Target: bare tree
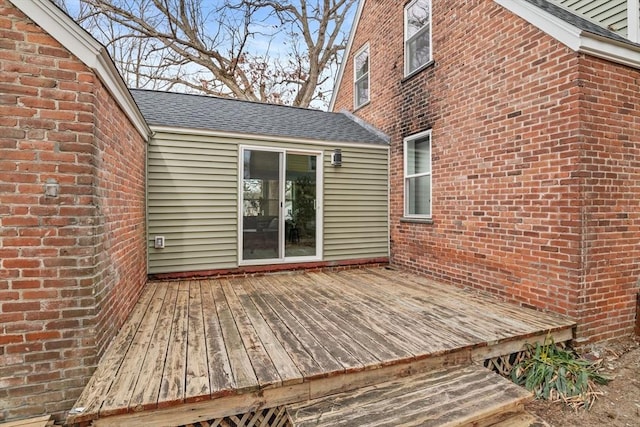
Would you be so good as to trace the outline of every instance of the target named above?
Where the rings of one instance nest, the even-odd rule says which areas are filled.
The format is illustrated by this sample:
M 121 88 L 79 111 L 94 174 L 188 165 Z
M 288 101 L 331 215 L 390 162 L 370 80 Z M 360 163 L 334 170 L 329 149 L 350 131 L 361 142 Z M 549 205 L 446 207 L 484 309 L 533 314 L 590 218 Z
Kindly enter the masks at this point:
M 234 0 L 218 1 L 196 0 L 80 0 L 80 9 L 74 14 L 76 19 L 106 46 L 129 84 L 135 87 L 162 89 L 178 88 L 183 90 L 255 101 L 285 103 L 305 107 L 318 100 L 325 103 L 327 98 L 322 86 L 333 77 L 340 54 L 344 51 L 346 39 L 343 24 L 356 0 Z

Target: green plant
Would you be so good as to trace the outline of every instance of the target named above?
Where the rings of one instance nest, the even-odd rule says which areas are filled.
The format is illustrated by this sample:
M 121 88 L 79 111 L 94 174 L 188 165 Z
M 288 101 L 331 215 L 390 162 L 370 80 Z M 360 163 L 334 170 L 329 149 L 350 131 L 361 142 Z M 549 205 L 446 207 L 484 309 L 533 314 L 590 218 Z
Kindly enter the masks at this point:
M 535 346 L 527 345 L 532 357 L 518 363 L 511 372 L 511 378 L 515 383 L 523 386 L 533 393 L 536 397 L 552 401 L 562 401 L 575 409 L 582 408 L 588 409 L 600 393 L 597 388 L 596 384 L 606 384 L 609 380 L 597 372 L 597 366 L 586 360 L 578 358 L 574 352 L 562 348 L 556 345 L 551 337 L 547 337 L 543 345 L 537 342 Z

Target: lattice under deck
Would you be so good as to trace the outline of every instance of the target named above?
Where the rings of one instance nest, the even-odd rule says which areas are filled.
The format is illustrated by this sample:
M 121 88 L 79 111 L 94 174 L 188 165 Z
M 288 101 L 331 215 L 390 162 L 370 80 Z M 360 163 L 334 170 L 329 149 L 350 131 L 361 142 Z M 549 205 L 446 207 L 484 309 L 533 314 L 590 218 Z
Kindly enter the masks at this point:
M 187 424 L 180 427 L 291 427 L 287 413 L 284 406 L 272 408 L 267 408 L 257 412 L 251 412 L 243 414 L 239 414 L 222 418 L 209 420 L 191 424 Z

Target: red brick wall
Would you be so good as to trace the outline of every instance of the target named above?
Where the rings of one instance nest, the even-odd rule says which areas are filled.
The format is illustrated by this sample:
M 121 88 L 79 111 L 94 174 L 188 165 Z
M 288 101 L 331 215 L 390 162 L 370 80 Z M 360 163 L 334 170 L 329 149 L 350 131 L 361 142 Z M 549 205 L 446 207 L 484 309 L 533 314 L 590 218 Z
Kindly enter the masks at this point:
M 619 70 L 625 77 L 598 80 L 600 92 L 609 82 L 624 82 L 626 99 L 614 92 L 588 94 L 590 62 L 495 3 L 487 1 L 433 1 L 433 44 L 435 64 L 411 77 L 403 77 L 403 5 L 393 1 L 367 2 L 351 49 L 354 53 L 367 41 L 370 45 L 371 77 L 371 103 L 355 112 L 391 136 L 391 262 L 449 283 L 476 288 L 525 305 L 569 315 L 582 323 L 577 333 L 582 340 L 595 341 L 632 332 L 633 311 L 631 305 L 634 282 L 638 280 L 638 209 L 631 209 L 638 199 L 638 135 L 629 130 L 624 141 L 608 140 L 623 123 L 638 123 L 638 103 L 628 98 L 638 72 L 601 62 L 599 66 Z M 624 194 L 606 194 L 621 204 L 617 224 L 629 227 L 624 238 L 621 231 L 595 235 L 587 219 L 595 192 L 614 190 L 613 184 L 589 191 L 589 157 L 595 156 L 587 147 L 595 138 L 585 130 L 591 118 L 585 101 L 601 105 L 603 95 L 616 99 L 616 125 L 596 137 L 603 153 L 612 145 L 628 145 L 618 161 L 608 163 L 625 169 L 630 182 L 615 184 Z M 432 128 L 433 174 L 432 223 L 403 223 L 403 137 Z M 334 110 L 353 110 L 352 63 L 348 60 Z M 625 265 L 625 281 L 596 272 L 595 265 Z M 598 204 L 601 215 L 616 217 Z M 600 129 L 600 123 L 595 119 L 591 126 Z M 611 100 L 601 110 L 612 109 Z M 626 242 L 622 250 L 615 239 Z
M 630 333 L 633 329 L 636 313 L 636 296 L 640 289 L 640 71 L 591 57 L 585 57 L 580 60 L 580 77 L 582 84 L 580 103 L 584 141 L 582 163 L 584 182 L 582 192 L 584 199 L 582 215 L 585 220 L 583 237 L 585 256 L 583 287 L 580 294 L 584 303 L 579 306 L 582 334 L 599 339 L 608 339 Z
M 144 141 L 117 107 L 93 72 L 4 0 L 0 0 L 0 377 L 0 421 L 52 412 L 60 418 L 72 405 L 86 383 L 104 349 L 128 313 L 145 280 L 144 195 Z M 44 184 L 53 179 L 60 185 L 59 197 L 45 197 Z

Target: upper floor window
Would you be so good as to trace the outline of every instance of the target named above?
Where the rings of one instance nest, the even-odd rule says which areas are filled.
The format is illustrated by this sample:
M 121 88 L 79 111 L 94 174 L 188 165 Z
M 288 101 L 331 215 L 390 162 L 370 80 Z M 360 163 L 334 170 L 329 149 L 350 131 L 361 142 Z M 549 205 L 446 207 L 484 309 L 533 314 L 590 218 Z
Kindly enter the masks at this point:
M 404 20 L 405 24 L 405 75 L 409 75 L 424 65 L 431 61 L 431 0 L 412 0 L 405 8 Z
M 404 140 L 404 187 L 405 205 L 404 214 L 406 217 L 431 218 L 431 130 L 409 137 Z
M 367 44 L 354 55 L 354 108 L 358 108 L 369 102 L 369 46 Z

